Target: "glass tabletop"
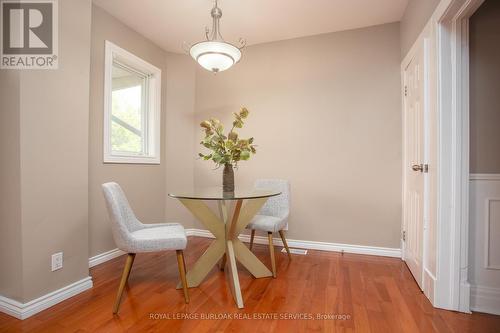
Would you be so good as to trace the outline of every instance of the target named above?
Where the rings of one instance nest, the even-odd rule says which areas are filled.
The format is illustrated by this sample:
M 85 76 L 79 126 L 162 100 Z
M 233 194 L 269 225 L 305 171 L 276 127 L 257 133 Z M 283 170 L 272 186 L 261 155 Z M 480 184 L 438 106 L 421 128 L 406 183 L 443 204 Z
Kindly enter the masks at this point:
M 204 187 L 188 189 L 183 189 L 178 191 L 174 191 L 168 194 L 170 197 L 182 199 L 214 200 L 231 200 L 254 199 L 276 196 L 281 194 L 280 190 L 266 189 L 240 188 L 236 187 L 234 192 L 224 192 L 221 185 L 217 187 Z

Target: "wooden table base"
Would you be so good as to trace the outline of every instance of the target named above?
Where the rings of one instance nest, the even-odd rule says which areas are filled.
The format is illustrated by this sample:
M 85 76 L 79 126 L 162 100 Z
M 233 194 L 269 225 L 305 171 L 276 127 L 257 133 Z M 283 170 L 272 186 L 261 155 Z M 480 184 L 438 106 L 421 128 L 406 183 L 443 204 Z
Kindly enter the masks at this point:
M 196 218 L 202 222 L 211 233 L 215 236 L 215 240 L 187 273 L 187 281 L 189 287 L 197 287 L 204 279 L 211 270 L 225 254 L 226 256 L 225 269 L 225 273 L 235 302 L 240 309 L 244 307 L 240 286 L 236 262 L 238 261 L 256 278 L 271 277 L 272 273 L 237 237 L 245 228 L 251 220 L 264 204 L 268 198 L 257 198 L 255 199 L 248 199 L 243 206 L 243 200 L 237 200 L 233 214 L 229 220 L 228 208 L 225 201 L 218 201 L 220 217 L 217 217 L 213 212 L 202 200 L 192 199 L 179 199 L 183 204 Z M 180 284 L 176 288 L 181 289 Z

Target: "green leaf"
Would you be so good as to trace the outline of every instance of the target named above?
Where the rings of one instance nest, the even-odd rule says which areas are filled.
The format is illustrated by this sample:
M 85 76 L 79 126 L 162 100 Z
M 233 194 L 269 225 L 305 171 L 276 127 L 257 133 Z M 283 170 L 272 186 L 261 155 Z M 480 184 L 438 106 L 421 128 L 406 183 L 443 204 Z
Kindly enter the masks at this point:
M 242 107 L 240 110 L 239 114 L 243 119 L 247 118 L 247 117 L 249 113 L 248 109 L 246 107 Z
M 201 127 L 206 129 L 209 130 L 211 126 L 211 123 L 208 121 L 206 120 L 200 123 L 200 125 Z
M 217 152 L 213 154 L 212 158 L 214 161 L 215 162 L 220 164 L 222 160 L 223 157 L 218 153 Z
M 240 155 L 241 160 L 248 160 L 250 157 L 250 152 L 246 150 L 245 150 L 241 152 Z
M 231 131 L 226 135 L 223 134 L 224 128 L 223 124 L 216 118 L 211 118 L 208 120 L 203 121 L 200 125 L 204 130 L 205 138 L 199 143 L 212 152 L 208 154 L 199 153 L 198 155 L 205 160 L 212 160 L 219 167 L 226 163 L 232 163 L 236 168 L 238 165 L 238 161 L 244 160 L 248 160 L 252 154 L 255 154 L 256 150 L 252 143 L 254 142 L 254 138 L 252 137 L 248 139 L 239 139 L 238 133 Z M 239 112 L 232 113 L 234 114 L 233 128 L 242 128 L 244 125 L 244 119 L 246 119 L 249 113 L 248 109 L 242 107 Z
M 236 142 L 238 139 L 238 134 L 236 132 L 232 131 L 228 134 L 228 138 L 234 142 Z

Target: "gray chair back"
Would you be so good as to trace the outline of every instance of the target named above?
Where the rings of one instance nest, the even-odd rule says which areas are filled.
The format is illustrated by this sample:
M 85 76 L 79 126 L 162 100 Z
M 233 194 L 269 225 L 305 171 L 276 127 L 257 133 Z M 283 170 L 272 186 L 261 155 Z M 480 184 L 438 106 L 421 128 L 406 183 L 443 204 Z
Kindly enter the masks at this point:
M 278 190 L 282 192 L 279 196 L 270 197 L 261 209 L 258 214 L 263 215 L 277 217 L 283 219 L 288 219 L 290 211 L 290 184 L 288 180 L 276 179 L 258 179 L 255 183 L 255 189 L 269 189 Z
M 130 233 L 141 228 L 141 222 L 136 217 L 121 187 L 116 182 L 110 182 L 108 183 L 102 184 L 103 191 L 111 223 L 112 233 L 118 248 L 127 251 L 128 245 L 130 242 Z

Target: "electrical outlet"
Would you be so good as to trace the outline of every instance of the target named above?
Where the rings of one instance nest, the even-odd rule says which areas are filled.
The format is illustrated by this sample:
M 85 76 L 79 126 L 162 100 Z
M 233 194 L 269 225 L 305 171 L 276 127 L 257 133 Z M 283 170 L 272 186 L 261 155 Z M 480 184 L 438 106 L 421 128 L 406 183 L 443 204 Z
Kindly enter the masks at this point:
M 51 263 L 52 271 L 55 271 L 61 269 L 63 266 L 63 252 L 59 252 L 54 254 L 53 253 Z

